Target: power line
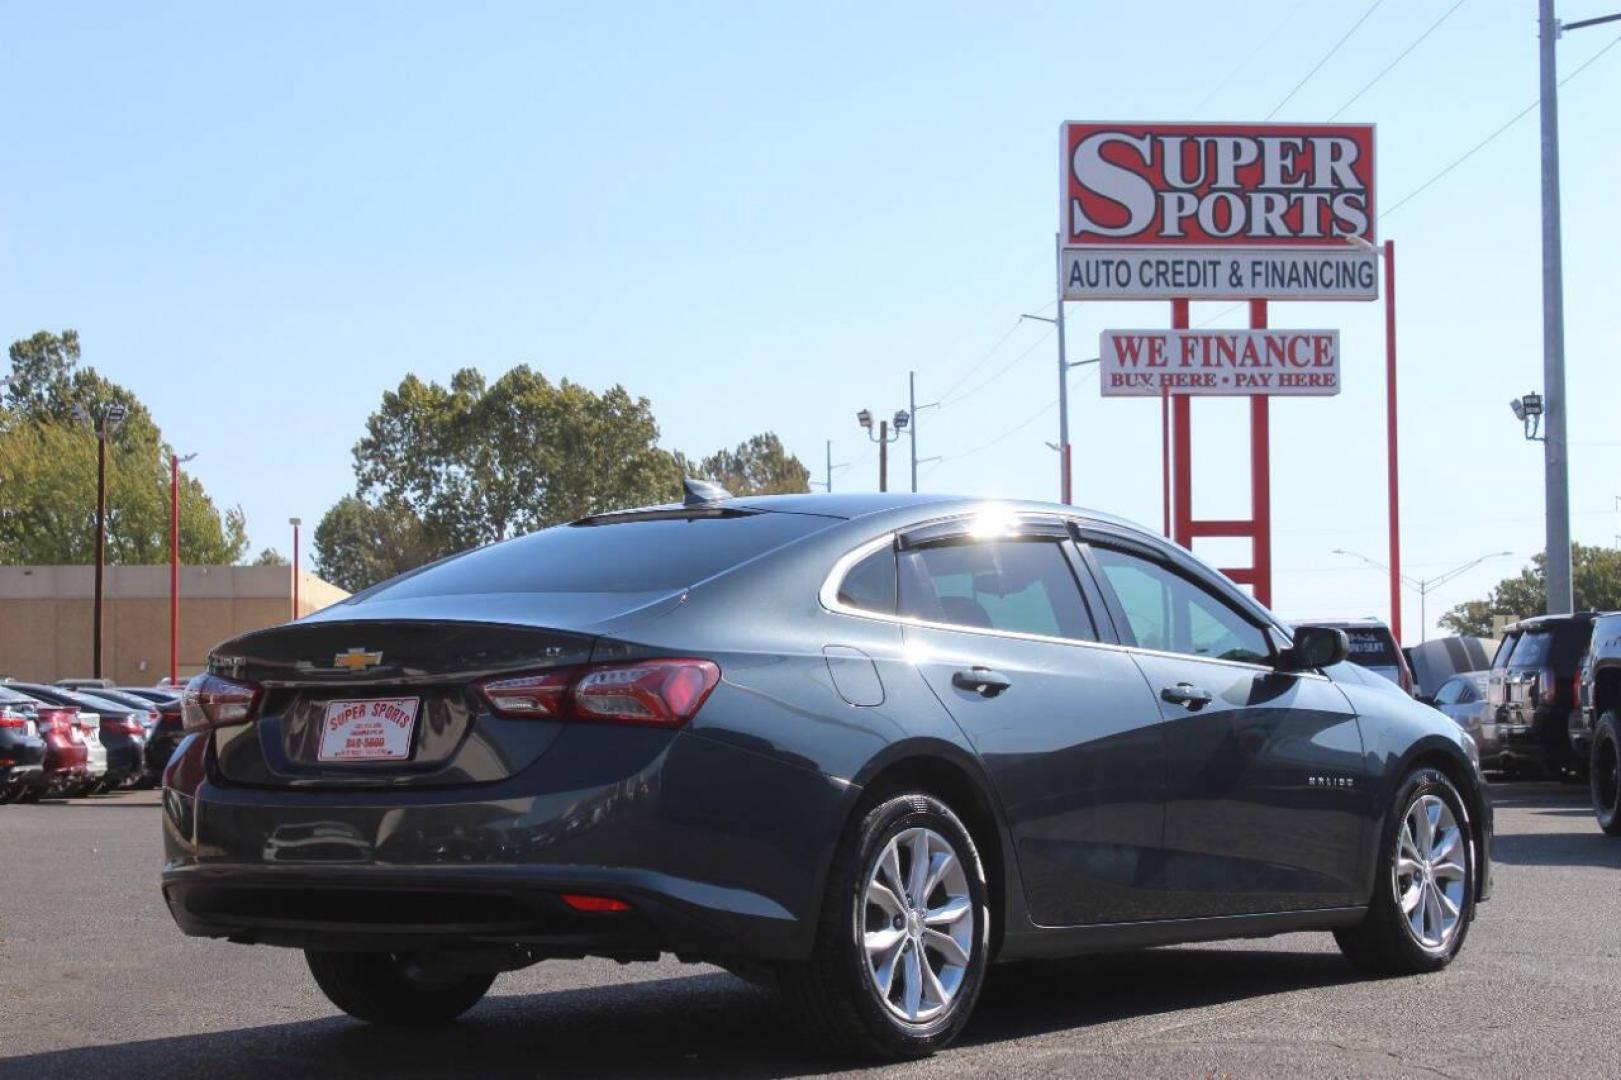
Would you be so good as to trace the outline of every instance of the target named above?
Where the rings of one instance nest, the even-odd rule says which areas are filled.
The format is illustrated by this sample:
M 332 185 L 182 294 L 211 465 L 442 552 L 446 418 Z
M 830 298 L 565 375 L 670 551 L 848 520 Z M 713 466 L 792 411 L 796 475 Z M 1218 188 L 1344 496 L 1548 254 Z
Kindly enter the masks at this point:
M 1230 83 L 1235 76 L 1248 69 L 1251 61 L 1273 43 L 1289 24 L 1292 18 L 1304 5 L 1304 0 L 1300 0 L 1283 14 L 1274 20 L 1272 32 L 1266 36 L 1251 50 L 1210 90 L 1198 101 L 1196 107 L 1201 108 Z
M 1377 217 L 1382 220 L 1429 188 L 1503 134 L 1540 105 L 1540 96 L 1461 155 L 1395 203 L 1382 211 Z M 1561 87 L 1573 79 L 1616 45 L 1621 43 L 1621 35 L 1618 35 L 1559 81 Z
M 1412 52 L 1445 21 L 1462 6 L 1465 0 L 1458 0 L 1456 2 L 1398 55 L 1329 117 L 1328 121 L 1333 121 L 1370 89 Z
M 1383 0 L 1374 0 L 1374 2 L 1350 28 L 1318 62 L 1264 118 L 1270 121 L 1321 69 L 1382 4 Z
M 978 360 L 974 362 L 952 386 L 940 395 L 942 401 L 949 397 L 999 351 L 1004 344 L 1011 338 L 1024 323 L 1023 319 L 1016 319 L 1014 323 Z
M 959 460 L 991 448 L 1026 428 L 1056 408 L 1058 401 L 1052 400 L 1025 419 L 994 438 L 958 454 L 945 456 L 940 459 L 942 462 Z
M 988 378 L 955 399 L 947 395 L 942 395 L 940 402 L 942 406 L 976 395 L 982 390 L 996 382 L 1021 360 L 1029 355 L 1054 335 L 1056 328 L 1049 330 L 1025 349 L 1014 356 Z

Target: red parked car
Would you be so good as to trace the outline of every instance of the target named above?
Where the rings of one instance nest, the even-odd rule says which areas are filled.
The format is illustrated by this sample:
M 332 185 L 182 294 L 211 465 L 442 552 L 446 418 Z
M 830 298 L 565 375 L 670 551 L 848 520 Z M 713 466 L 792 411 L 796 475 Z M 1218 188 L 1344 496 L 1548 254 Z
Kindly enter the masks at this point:
M 45 742 L 45 756 L 42 769 L 35 782 L 18 796 L 17 802 L 35 802 L 44 795 L 78 791 L 89 781 L 88 750 L 78 719 L 77 708 L 41 705 L 34 714 L 39 733 Z

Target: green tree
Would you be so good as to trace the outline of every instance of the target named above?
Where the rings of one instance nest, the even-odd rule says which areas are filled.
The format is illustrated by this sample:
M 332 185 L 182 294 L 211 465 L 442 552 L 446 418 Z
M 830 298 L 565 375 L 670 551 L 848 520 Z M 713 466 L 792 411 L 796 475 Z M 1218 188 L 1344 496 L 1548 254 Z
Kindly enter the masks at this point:
M 322 578 L 352 593 L 416 567 L 449 552 L 436 548 L 413 509 L 398 500 L 387 500 L 375 506 L 356 495 L 346 495 L 328 511 L 319 524 L 314 535 L 315 569 Z
M 698 464 L 696 475 L 714 481 L 737 496 L 802 493 L 809 491 L 810 470 L 795 456 L 788 453 L 775 433 L 767 432 L 753 437 L 730 450 L 723 449 L 703 458 Z
M 92 429 L 72 417 L 76 404 L 96 416 L 112 403 L 126 407 L 126 420 L 109 436 L 107 457 L 108 561 L 115 564 L 160 563 L 169 558 L 169 477 L 167 449 L 148 411 L 132 393 L 89 368 L 81 368 L 78 335 L 70 329 L 58 335 L 42 332 L 9 348 L 13 376 L 0 417 L 0 563 L 86 563 L 94 558 L 97 445 Z M 188 563 L 227 564 L 236 562 L 248 547 L 244 520 L 239 508 L 220 512 L 195 477 L 181 473 L 181 559 Z
M 658 430 L 648 402 L 615 386 L 599 394 L 566 379 L 556 384 L 522 364 L 490 384 L 474 369 L 459 370 L 446 387 L 409 376 L 385 396 L 354 453 L 359 495 L 376 507 L 388 499 L 411 508 L 438 552 L 447 553 L 507 538 L 595 512 L 668 500 L 679 490 L 680 473 L 674 457 L 657 447 Z
M 259 566 L 289 566 L 289 559 L 273 547 L 268 547 L 261 550 L 250 565 Z
M 1460 634 L 1480 636 L 1493 636 L 1495 615 L 1513 620 L 1540 614 L 1546 610 L 1546 556 L 1539 552 L 1519 574 L 1502 580 L 1483 598 L 1457 605 L 1439 620 L 1442 625 Z M 1621 552 L 1613 548 L 1572 544 L 1574 602 L 1577 610 L 1621 610 Z

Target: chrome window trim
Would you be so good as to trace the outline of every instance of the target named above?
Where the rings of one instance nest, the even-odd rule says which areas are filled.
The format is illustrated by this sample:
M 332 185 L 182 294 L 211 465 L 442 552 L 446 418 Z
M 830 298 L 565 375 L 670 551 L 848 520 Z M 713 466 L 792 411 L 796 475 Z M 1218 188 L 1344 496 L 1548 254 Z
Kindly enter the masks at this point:
M 838 599 L 838 587 L 849 570 L 863 559 L 886 546 L 893 546 L 900 530 L 894 530 L 871 539 L 848 551 L 836 561 L 824 581 L 819 593 L 820 604 L 830 613 L 886 623 L 903 627 L 912 627 L 1069 646 L 1098 648 L 1112 651 L 1227 666 L 1274 675 L 1284 675 L 1330 681 L 1326 675 L 1314 670 L 1286 672 L 1273 666 L 1092 640 L 1078 639 L 935 622 L 893 614 L 868 611 L 841 603 Z M 1068 521 L 1081 520 L 1054 514 Z

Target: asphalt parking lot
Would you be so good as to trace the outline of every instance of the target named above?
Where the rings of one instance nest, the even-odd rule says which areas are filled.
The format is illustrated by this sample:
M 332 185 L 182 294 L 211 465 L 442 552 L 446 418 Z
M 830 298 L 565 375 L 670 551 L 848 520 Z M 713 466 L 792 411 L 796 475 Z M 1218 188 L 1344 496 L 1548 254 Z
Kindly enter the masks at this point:
M 375 1031 L 338 1016 L 312 985 L 297 952 L 184 939 L 171 924 L 155 886 L 159 844 L 157 795 L 148 792 L 0 809 L 0 1077 L 262 1077 L 338 1075 L 808 1075 L 849 1068 L 801 1045 L 771 996 L 714 969 L 668 962 L 630 966 L 597 961 L 548 963 L 500 978 L 489 998 L 454 1027 L 432 1031 Z M 1621 844 L 1598 832 L 1580 789 L 1549 784 L 1499 785 L 1496 895 L 1479 917 L 1458 962 L 1438 976 L 1371 982 L 1356 977 L 1324 935 L 1303 935 L 996 969 L 961 1045 L 929 1061 L 867 1072 L 900 1075 L 1077 1076 L 1588 1076 L 1621 1074 Z

